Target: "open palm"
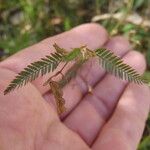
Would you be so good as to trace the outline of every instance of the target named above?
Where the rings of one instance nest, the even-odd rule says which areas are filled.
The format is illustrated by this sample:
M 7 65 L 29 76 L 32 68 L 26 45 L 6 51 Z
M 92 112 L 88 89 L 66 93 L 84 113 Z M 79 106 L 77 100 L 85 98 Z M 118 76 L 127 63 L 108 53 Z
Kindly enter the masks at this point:
M 106 73 L 100 66 L 98 60 L 94 59 L 90 60 L 80 68 L 76 77 L 69 82 L 63 89 L 66 102 L 67 111 L 60 118 L 57 114 L 53 96 L 50 92 L 48 87 L 43 87 L 42 85 L 51 74 L 42 77 L 22 88 L 4 96 L 3 91 L 16 74 L 29 64 L 48 54 L 54 50 L 52 46 L 55 42 L 62 47 L 68 49 L 86 44 L 89 48 L 93 49 L 104 46 L 112 50 L 118 55 L 123 58 L 125 62 L 132 66 L 141 73 L 143 73 L 145 66 L 145 60 L 141 54 L 132 50 L 127 40 L 119 36 L 108 39 L 108 36 L 104 28 L 96 24 L 86 24 L 75 28 L 70 31 L 64 33 L 47 39 L 37 44 L 23 50 L 0 63 L 0 149 L 3 150 L 83 150 L 94 149 L 98 150 L 102 149 L 109 150 L 135 150 L 141 137 L 150 106 L 150 94 L 149 89 L 145 86 L 129 84 L 114 77 Z M 88 93 L 88 84 L 93 88 L 92 93 Z

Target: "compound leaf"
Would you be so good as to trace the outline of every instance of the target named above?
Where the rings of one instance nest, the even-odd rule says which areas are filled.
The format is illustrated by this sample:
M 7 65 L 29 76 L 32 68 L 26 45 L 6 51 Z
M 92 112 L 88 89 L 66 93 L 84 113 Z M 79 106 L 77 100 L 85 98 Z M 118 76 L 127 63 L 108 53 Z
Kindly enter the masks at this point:
M 98 57 L 99 57 L 103 68 L 108 72 L 124 80 L 126 80 L 130 82 L 135 82 L 133 83 L 141 84 L 145 83 L 148 84 L 148 81 L 142 76 L 135 71 L 137 70 L 135 70 L 131 67 L 123 62 L 123 60 L 117 56 L 112 52 L 104 48 L 99 48 L 101 49 L 96 49 L 95 52 Z
M 34 62 L 29 65 L 15 77 L 16 78 L 12 81 L 11 82 L 8 86 L 4 92 L 5 95 L 15 89 L 21 87 L 34 80 L 40 76 L 42 76 L 51 71 L 54 71 L 62 60 L 64 56 L 64 55 L 60 54 L 62 53 L 54 52 L 56 53 L 53 53 L 49 56 L 44 57 L 46 58 L 41 58 L 41 60 Z

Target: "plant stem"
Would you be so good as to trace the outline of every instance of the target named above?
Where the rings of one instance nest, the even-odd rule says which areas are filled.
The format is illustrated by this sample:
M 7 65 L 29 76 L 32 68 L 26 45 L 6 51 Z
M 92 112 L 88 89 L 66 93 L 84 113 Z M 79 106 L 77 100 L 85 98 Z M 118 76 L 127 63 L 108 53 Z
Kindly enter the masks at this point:
M 44 86 L 45 86 L 51 82 L 49 81 L 53 80 L 51 79 L 59 75 L 60 73 L 63 77 L 64 75 L 62 73 L 63 69 L 65 68 L 68 63 L 67 61 L 62 68 L 60 68 L 62 69 L 57 72 L 46 81 L 43 85 Z

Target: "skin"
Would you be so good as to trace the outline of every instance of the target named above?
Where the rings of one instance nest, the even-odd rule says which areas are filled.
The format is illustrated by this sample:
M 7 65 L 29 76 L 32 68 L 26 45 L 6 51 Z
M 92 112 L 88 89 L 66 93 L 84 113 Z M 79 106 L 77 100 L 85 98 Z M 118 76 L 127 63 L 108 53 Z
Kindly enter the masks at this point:
M 59 150 L 90 150 L 88 149 L 98 150 L 102 149 L 109 150 L 113 148 L 115 150 L 135 150 L 141 138 L 150 107 L 150 93 L 148 87 L 143 85 L 130 84 L 106 73 L 99 65 L 97 59 L 91 60 L 82 66 L 82 68 L 78 71 L 78 75 L 73 79 L 63 88 L 64 94 L 63 96 L 66 100 L 67 111 L 59 117 L 57 114 L 53 96 L 50 92 L 48 86 L 44 87 L 42 85 L 51 74 L 45 76 L 38 79 L 32 83 L 27 84 L 26 86 L 4 96 L 3 91 L 16 74 L 29 64 L 54 51 L 52 46 L 55 42 L 60 46 L 68 49 L 86 44 L 89 48 L 93 49 L 105 46 L 124 59 L 124 61 L 136 69 L 139 73 L 143 73 L 146 65 L 144 57 L 138 52 L 132 50 L 128 41 L 124 38 L 120 36 L 113 37 L 110 39 L 105 29 L 97 24 L 84 24 L 69 31 L 44 40 L 39 43 L 25 49 L 19 52 L 0 63 L 0 149 L 3 150 Z M 93 86 L 92 95 L 88 91 L 87 85 Z

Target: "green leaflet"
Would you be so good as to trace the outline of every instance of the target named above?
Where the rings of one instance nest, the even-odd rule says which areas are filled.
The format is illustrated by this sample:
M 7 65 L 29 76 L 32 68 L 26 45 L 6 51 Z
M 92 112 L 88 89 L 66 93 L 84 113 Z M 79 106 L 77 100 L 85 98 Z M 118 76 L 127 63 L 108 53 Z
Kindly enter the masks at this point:
M 131 67 L 123 62 L 123 60 L 110 51 L 104 48 L 99 49 L 95 50 L 96 55 L 99 57 L 103 68 L 108 72 L 124 80 L 126 80 L 130 82 L 133 82 L 138 84 L 142 84 L 144 83 L 149 84 L 149 82 L 142 76 L 137 73 L 136 70 L 135 70 Z
M 64 61 L 67 61 L 68 62 L 78 57 L 81 53 L 81 49 L 79 48 L 74 48 L 71 52 L 63 57 Z

